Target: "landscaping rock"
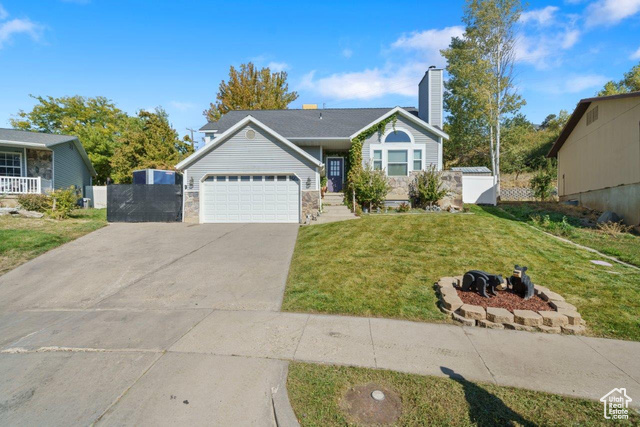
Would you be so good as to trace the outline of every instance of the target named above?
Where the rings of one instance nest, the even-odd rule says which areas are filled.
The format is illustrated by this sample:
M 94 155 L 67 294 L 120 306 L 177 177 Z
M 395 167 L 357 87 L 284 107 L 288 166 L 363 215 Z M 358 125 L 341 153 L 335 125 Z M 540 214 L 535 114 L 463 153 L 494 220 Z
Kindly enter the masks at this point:
M 453 290 L 454 286 L 458 283 L 455 278 L 451 277 L 445 277 L 440 279 L 438 283 L 436 285 L 439 289 L 446 288 L 452 288 Z
M 452 297 L 459 297 L 459 296 L 456 289 L 452 287 L 444 287 L 439 289 L 442 296 L 446 295 Z
M 540 293 L 540 296 L 543 300 L 551 302 L 552 301 L 565 301 L 564 297 L 558 294 L 547 289 Z
M 546 287 L 539 285 L 534 284 L 534 293 L 537 295 L 541 295 L 543 291 L 548 291 L 550 290 Z M 541 297 L 542 299 L 542 296 Z
M 452 296 L 442 295 L 442 301 L 444 308 L 445 308 L 451 311 L 455 311 L 457 310 L 464 305 L 463 301 L 456 295 L 457 296 Z
M 550 305 L 555 309 L 558 310 L 568 310 L 577 311 L 576 307 L 575 306 L 564 301 L 550 301 Z
M 569 326 L 570 325 L 574 325 L 575 326 L 582 325 L 582 319 L 580 313 L 574 310 L 570 310 L 560 309 L 557 312 L 567 317 Z
M 513 315 L 514 313 L 514 319 L 516 324 L 527 326 L 533 326 L 533 327 L 542 325 L 542 317 L 537 313 L 533 311 L 529 310 L 514 310 Z
M 557 334 L 561 333 L 562 330 L 560 326 L 552 326 L 540 325 L 542 326 L 538 326 L 538 329 L 543 332 L 548 333 L 553 333 Z
M 568 320 L 567 316 L 557 312 L 553 311 L 540 311 L 538 312 L 541 316 L 543 325 L 549 327 L 559 327 L 564 326 L 568 324 Z
M 477 326 L 480 327 L 492 329 L 504 329 L 504 325 L 501 323 L 496 323 L 489 321 L 485 319 L 478 319 L 477 322 Z
M 9 207 L 3 207 L 1 208 L 0 209 L 0 216 L 3 215 L 11 215 L 19 213 L 17 208 Z
M 451 314 L 452 319 L 466 326 L 475 326 L 476 322 L 476 321 L 472 319 L 468 319 L 459 315 L 455 313 Z
M 604 211 L 597 220 L 597 223 L 600 224 L 610 222 L 620 222 L 624 219 L 623 218 L 619 216 L 619 215 L 612 211 Z
M 515 323 L 504 323 L 504 328 L 506 329 L 522 331 L 535 332 L 539 329 L 533 326 L 528 326 Z
M 28 218 L 41 218 L 45 215 L 42 213 L 33 211 L 23 210 L 18 210 L 17 212 L 20 216 Z
M 578 335 L 583 335 L 586 330 L 585 326 L 581 325 L 567 325 L 562 327 L 562 332 L 567 334 Z
M 486 308 L 486 318 L 490 321 L 496 323 L 514 323 L 514 317 L 512 313 L 505 309 L 501 308 L 491 307 Z
M 457 310 L 459 314 L 468 319 L 473 319 L 477 320 L 486 318 L 486 313 L 483 307 L 475 305 L 464 304 Z

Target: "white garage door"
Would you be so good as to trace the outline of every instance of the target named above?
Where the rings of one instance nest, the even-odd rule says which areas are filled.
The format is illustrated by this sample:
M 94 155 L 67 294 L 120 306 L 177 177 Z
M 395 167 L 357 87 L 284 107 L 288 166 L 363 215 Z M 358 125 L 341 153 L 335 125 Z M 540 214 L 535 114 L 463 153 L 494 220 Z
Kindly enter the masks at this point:
M 295 175 L 217 175 L 207 177 L 201 187 L 202 205 L 201 220 L 206 223 L 256 222 L 271 223 L 299 223 L 300 193 L 300 183 Z

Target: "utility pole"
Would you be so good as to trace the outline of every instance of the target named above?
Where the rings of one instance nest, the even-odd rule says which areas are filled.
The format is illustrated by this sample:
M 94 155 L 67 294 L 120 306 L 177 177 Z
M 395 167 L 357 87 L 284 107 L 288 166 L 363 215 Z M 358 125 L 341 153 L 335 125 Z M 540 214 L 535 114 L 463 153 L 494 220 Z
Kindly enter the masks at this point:
M 195 151 L 194 143 L 195 145 L 194 138 L 194 129 L 187 127 L 186 130 L 190 131 L 191 137 L 191 141 L 192 149 Z

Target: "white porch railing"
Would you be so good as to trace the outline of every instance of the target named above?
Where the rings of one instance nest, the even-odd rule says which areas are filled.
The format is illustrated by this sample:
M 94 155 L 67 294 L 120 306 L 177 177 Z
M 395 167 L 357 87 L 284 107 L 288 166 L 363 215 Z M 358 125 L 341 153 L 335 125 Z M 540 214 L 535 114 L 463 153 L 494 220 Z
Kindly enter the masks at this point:
M 14 177 L 0 176 L 0 194 L 40 194 L 42 191 L 42 181 L 40 177 Z

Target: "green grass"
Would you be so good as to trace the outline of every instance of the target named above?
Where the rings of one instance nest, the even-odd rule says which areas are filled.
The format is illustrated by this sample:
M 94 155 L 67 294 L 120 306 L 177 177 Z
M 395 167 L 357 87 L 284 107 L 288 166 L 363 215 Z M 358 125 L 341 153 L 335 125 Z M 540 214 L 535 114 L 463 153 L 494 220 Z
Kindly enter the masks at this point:
M 293 363 L 289 365 L 287 388 L 293 409 L 302 426 L 332 426 L 357 424 L 342 410 L 342 399 L 346 392 L 354 386 L 375 383 L 398 393 L 402 402 L 402 413 L 396 425 L 409 426 L 425 425 L 486 426 L 519 425 L 529 426 L 538 425 L 557 425 L 561 426 L 586 425 L 605 425 L 602 403 L 597 402 L 520 389 L 466 381 L 460 377 L 454 379 L 414 375 L 373 369 Z M 631 425 L 640 422 L 638 414 L 632 413 L 629 421 L 622 424 Z
M 580 244 L 587 246 L 631 264 L 640 266 L 640 237 L 630 233 L 623 233 L 615 237 L 604 233 L 598 230 L 584 225 L 580 218 L 581 208 L 571 208 L 566 205 L 554 203 L 523 202 L 525 203 L 508 203 L 499 205 L 502 209 L 519 219 L 553 234 L 559 235 Z M 550 223 L 546 226 L 535 224 L 532 218 L 536 216 L 543 217 L 549 215 Z M 569 227 L 558 227 L 562 222 L 564 216 Z
M 548 287 L 562 295 L 581 312 L 591 335 L 640 341 L 640 272 L 618 264 L 611 267 L 597 266 L 590 262 L 596 255 L 544 234 L 509 216 L 498 208 L 470 206 L 470 214 L 450 214 L 444 213 L 417 215 L 370 216 L 357 220 L 304 227 L 300 230 L 289 274 L 282 310 L 394 318 L 445 323 L 446 317 L 439 311 L 433 285 L 440 277 L 460 275 L 471 269 L 481 269 L 505 275 L 512 271 L 514 264 L 527 265 L 533 282 Z
M 86 210 L 75 210 L 70 218 L 63 220 L 55 220 L 47 218 L 26 218 L 6 216 L 0 216 L 0 275 L 4 274 L 18 266 L 60 245 L 100 228 L 106 224 L 106 210 L 88 209 Z

